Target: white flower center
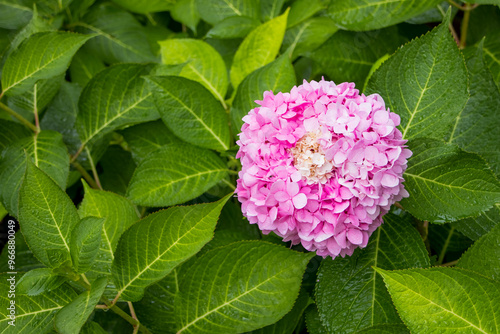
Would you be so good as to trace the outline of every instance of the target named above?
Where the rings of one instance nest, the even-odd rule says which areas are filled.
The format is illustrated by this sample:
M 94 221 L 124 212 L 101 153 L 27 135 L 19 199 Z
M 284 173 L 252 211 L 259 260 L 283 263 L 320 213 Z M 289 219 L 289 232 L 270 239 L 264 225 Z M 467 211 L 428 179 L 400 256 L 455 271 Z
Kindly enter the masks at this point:
M 322 148 L 318 140 L 321 134 L 319 130 L 315 132 L 308 132 L 296 143 L 295 147 L 291 148 L 289 151 L 292 155 L 294 159 L 294 166 L 307 181 L 308 184 L 313 184 L 318 183 L 325 184 L 328 180 L 332 173 L 334 166 L 332 162 L 326 159 Z

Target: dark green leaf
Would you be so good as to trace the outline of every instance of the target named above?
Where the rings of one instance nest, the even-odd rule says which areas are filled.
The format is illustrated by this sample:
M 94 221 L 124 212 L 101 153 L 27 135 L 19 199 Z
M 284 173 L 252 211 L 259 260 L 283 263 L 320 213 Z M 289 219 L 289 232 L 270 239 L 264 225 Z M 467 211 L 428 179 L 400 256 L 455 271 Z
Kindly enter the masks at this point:
M 328 0 L 296 0 L 291 4 L 287 24 L 287 28 L 290 28 L 306 20 L 311 17 L 318 12 L 322 10 L 327 8 Z
M 31 132 L 24 126 L 18 123 L 1 119 L 0 120 L 0 153 L 7 147 L 11 144 L 19 140 L 19 139 L 27 137 L 31 135 Z
M 242 16 L 231 16 L 221 21 L 214 25 L 214 27 L 207 32 L 206 37 L 209 38 L 227 39 L 236 38 L 243 38 L 248 35 L 251 31 L 261 24 L 258 19 Z
M 321 319 L 318 311 L 316 306 L 315 305 L 311 305 L 306 311 L 306 319 L 307 329 L 309 334 L 329 334 L 329 333 L 327 329 L 321 321 Z
M 170 10 L 176 2 L 176 0 L 112 0 L 117 4 L 133 12 L 145 14 L 148 13 L 158 12 Z
M 267 21 L 276 17 L 280 14 L 282 8 L 285 1 L 286 0 L 261 0 L 260 2 L 261 10 L 261 14 L 260 16 L 263 21 Z
M 483 235 L 487 233 L 495 226 L 500 223 L 500 204 L 497 203 L 493 208 L 478 216 L 460 220 L 454 223 L 454 226 L 462 233 L 468 237 L 473 240 L 477 240 Z
M 93 321 L 91 321 L 86 323 L 85 323 L 80 332 L 82 334 L 106 334 L 109 332 L 107 332 L 97 323 Z
M 87 48 L 83 47 L 77 52 L 73 58 L 69 68 L 72 83 L 76 83 L 82 88 L 86 86 L 86 85 L 94 75 L 105 68 L 105 65 L 103 61 L 97 57 L 94 56 Z
M 472 245 L 473 241 L 455 229 L 455 224 L 430 224 L 428 228 L 428 236 L 427 236 L 431 249 L 437 256 L 438 264 L 440 264 L 457 260 L 466 249 Z
M 260 6 L 259 1 L 251 0 L 196 0 L 196 4 L 200 15 L 203 20 L 213 25 L 228 17 L 235 16 L 245 16 L 258 19 L 260 16 Z
M 29 2 L 21 0 L 2 0 L 0 3 L 0 27 L 7 29 L 17 29 L 22 27 L 28 23 L 32 17 L 33 13 L 33 8 Z
M 90 217 L 85 217 L 74 227 L 71 233 L 71 238 L 70 247 L 72 260 L 74 268 L 77 273 L 85 273 L 90 269 L 99 251 L 99 247 L 101 243 L 101 237 L 103 233 L 103 227 L 105 220 L 104 218 Z
M 34 269 L 39 268 L 44 266 L 34 257 L 32 252 L 26 243 L 22 234 L 19 230 L 15 235 L 15 244 L 14 248 L 10 248 L 8 244 L 4 247 L 0 256 L 0 272 L 8 272 L 12 270 L 11 265 L 15 267 L 18 272 L 27 272 Z M 14 252 L 15 254 L 15 260 L 14 257 Z
M 485 61 L 489 68 L 493 77 L 493 78 L 497 85 L 500 85 L 500 43 L 499 38 L 500 40 L 500 34 L 496 33 L 488 36 L 486 38 L 483 45 L 483 49 L 484 53 Z
M 171 11 L 171 16 L 172 14 L 173 19 L 184 24 L 196 33 L 196 27 L 200 21 L 200 17 L 197 9 L 195 0 L 178 0 L 175 4 Z
M 359 331 L 355 333 L 364 334 L 404 334 L 408 333 L 409 334 L 410 332 L 407 327 L 403 324 L 381 324 L 383 325 L 378 325 L 366 328 L 360 331 Z
M 120 145 L 111 145 L 107 150 L 99 162 L 99 164 L 102 168 L 103 172 L 99 176 L 103 189 L 122 195 L 126 195 L 127 188 L 137 164 L 134 161 L 130 152 L 124 150 Z
M 52 269 L 46 268 L 41 268 L 37 269 L 34 269 L 30 271 L 23 275 L 16 285 L 16 293 L 26 295 L 33 296 L 57 289 L 60 286 L 67 281 L 66 277 L 56 275 L 52 273 Z
M 500 29 L 500 8 L 497 6 L 490 6 L 484 5 L 476 8 L 470 12 L 470 17 L 467 36 L 467 45 L 472 45 L 482 40 L 486 36 L 491 36 L 497 33 Z

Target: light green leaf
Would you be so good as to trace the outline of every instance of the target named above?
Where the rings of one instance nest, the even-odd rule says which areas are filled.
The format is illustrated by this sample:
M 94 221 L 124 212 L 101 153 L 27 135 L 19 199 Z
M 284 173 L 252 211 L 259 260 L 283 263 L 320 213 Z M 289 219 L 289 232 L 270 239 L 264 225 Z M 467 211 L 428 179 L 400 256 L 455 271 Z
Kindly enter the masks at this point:
M 122 237 L 118 246 L 112 268 L 112 272 L 114 280 L 122 299 L 130 301 L 137 301 L 141 299 L 147 286 L 163 278 L 181 263 L 198 252 L 212 237 L 218 217 L 222 208 L 231 195 L 229 195 L 214 203 L 196 205 L 184 207 L 175 207 L 152 214 L 131 227 Z
M 230 143 L 230 136 L 227 115 L 224 109 L 218 101 L 200 84 L 194 81 L 180 77 L 170 76 L 163 77 L 147 77 L 154 95 L 154 99 L 163 121 L 172 131 L 177 136 L 187 142 L 202 147 L 221 151 L 228 150 Z
M 215 24 L 213 28 L 208 31 L 206 35 L 207 38 L 229 39 L 236 38 L 242 38 L 246 36 L 254 29 L 261 24 L 258 19 L 241 16 L 231 16 Z
M 500 224 L 497 224 L 490 232 L 484 235 L 478 240 L 473 245 L 468 251 L 464 253 L 457 264 L 457 267 L 471 270 L 498 281 L 500 280 L 500 264 L 498 260 L 500 257 Z
M 30 271 L 23 275 L 16 285 L 16 293 L 23 295 L 34 296 L 39 295 L 45 292 L 51 291 L 56 289 L 68 280 L 66 277 L 56 275 L 52 273 L 52 269 L 46 268 L 40 268 L 38 269 L 34 269 Z
M 79 111 L 76 122 L 76 127 L 80 135 L 83 145 L 93 142 L 104 135 L 113 131 L 118 128 L 137 123 L 158 119 L 159 115 L 153 101 L 152 93 L 148 88 L 142 76 L 149 74 L 152 69 L 152 65 L 127 64 L 119 64 L 110 67 L 98 73 L 87 85 L 80 95 L 79 104 Z
M 77 212 L 81 218 L 90 217 L 96 217 L 105 218 L 98 255 L 92 265 L 91 269 L 95 275 L 109 275 L 111 272 L 111 265 L 118 242 L 122 234 L 135 222 L 139 219 L 136 209 L 128 199 L 113 193 L 105 191 L 92 189 L 84 181 L 84 197 Z M 87 276 L 92 277 L 92 275 Z
M 12 52 L 7 59 L 4 66 L 2 74 L 2 86 L 3 90 L 2 94 L 15 95 L 21 94 L 29 89 L 34 85 L 37 80 L 50 78 L 63 73 L 67 68 L 71 59 L 78 49 L 88 40 L 94 35 L 84 35 L 60 31 L 58 32 L 45 32 L 33 34 L 22 43 L 19 48 Z
M 413 152 L 413 156 L 409 159 L 408 168 L 404 174 L 405 188 L 411 195 L 401 201 L 402 206 L 413 215 L 420 219 L 438 223 L 448 222 L 476 215 L 489 209 L 496 203 L 500 201 L 500 184 L 484 160 L 475 154 L 465 152 L 454 145 L 431 139 L 417 139 L 409 142 L 409 146 Z
M 160 149 L 139 164 L 130 183 L 127 197 L 137 204 L 147 206 L 168 206 L 183 203 L 202 194 L 223 179 L 227 174 L 227 168 L 222 160 L 213 152 L 186 144 L 178 144 L 174 146 L 168 146 Z
M 107 284 L 107 278 L 103 277 L 91 284 L 91 289 L 82 293 L 67 305 L 60 310 L 58 312 L 55 317 L 54 327 L 59 333 L 68 334 L 79 333 L 80 329 L 85 323 L 99 301 Z
M 56 312 L 77 296 L 71 287 L 64 285 L 53 291 L 43 293 L 37 296 L 31 296 L 16 294 L 15 299 L 16 316 L 15 327 L 8 324 L 12 319 L 7 316 L 11 313 L 6 309 L 11 306 L 11 299 L 6 292 L 10 289 L 10 283 L 7 279 L 13 277 L 8 274 L 0 274 L 0 290 L 6 293 L 0 294 L 0 332 L 7 334 L 15 334 L 19 333 L 26 334 L 45 334 L 53 331 L 53 320 Z M 19 280 L 20 275 L 16 275 L 16 280 Z
M 27 137 L 31 135 L 31 132 L 24 126 L 19 123 L 6 120 L 0 118 L 0 153 L 7 147 L 11 144 L 19 140 L 19 139 Z
M 410 332 L 407 327 L 403 324 L 381 324 L 383 325 L 378 325 L 366 328 L 355 333 L 359 334 L 410 334 Z
M 475 273 L 460 269 L 448 268 L 415 269 L 396 271 L 387 271 L 377 268 L 377 272 L 381 274 L 391 295 L 399 314 L 412 333 L 497 333 L 500 326 L 500 309 L 494 305 L 500 305 L 500 286 L 495 282 Z
M 67 151 L 62 140 L 62 136 L 56 132 L 48 130 L 41 132 L 37 135 L 20 139 L 3 151 L 2 158 L 0 165 L 0 198 L 7 209 L 12 215 L 17 216 L 18 210 L 19 192 L 26 168 L 26 153 L 34 164 L 48 175 L 60 188 L 65 189 L 69 170 L 69 159 Z
M 287 23 L 287 28 L 290 28 L 306 20 L 311 17 L 318 12 L 326 8 L 329 0 L 296 0 L 291 4 L 288 18 Z
M 396 24 L 418 15 L 438 5 L 442 0 L 420 0 L 422 1 L 408 0 L 345 0 L 347 1 L 337 2 L 332 1 L 328 9 L 328 14 L 340 28 L 347 30 L 361 31 L 378 29 Z
M 263 99 L 263 92 L 268 91 L 275 93 L 289 91 L 296 83 L 295 73 L 287 52 L 271 63 L 253 72 L 245 78 L 239 86 L 236 93 L 230 113 L 232 122 L 233 132 L 238 135 L 244 122 L 242 119 L 252 109 L 259 106 L 254 101 Z
M 449 11 L 446 20 L 440 25 L 422 37 L 414 40 L 401 48 L 378 68 L 368 82 L 367 94 L 378 93 L 384 98 L 387 107 L 401 117 L 400 128 L 404 139 L 410 139 L 418 137 L 429 137 L 441 139 L 448 134 L 468 99 L 467 74 L 463 58 L 457 46 L 448 29 Z
M 477 240 L 483 235 L 487 233 L 495 226 L 500 223 L 500 204 L 497 203 L 493 208 L 478 216 L 465 219 L 457 221 L 453 225 L 462 233 L 468 237 L 473 240 Z
M 12 266 L 19 272 L 27 272 L 31 270 L 39 268 L 44 266 L 34 257 L 32 252 L 26 243 L 22 234 L 19 230 L 15 235 L 15 246 L 14 250 L 10 249 L 8 245 L 4 247 L 0 256 L 0 273 L 12 271 Z M 15 260 L 13 256 L 15 251 Z
M 104 218 L 90 217 L 85 217 L 74 227 L 71 233 L 70 251 L 74 268 L 77 273 L 85 273 L 90 269 L 94 262 L 99 251 L 99 247 L 101 243 L 101 237 L 103 233 L 103 227 L 105 220 Z
M 35 256 L 44 264 L 48 266 L 53 266 L 52 253 L 59 252 L 60 256 L 60 264 L 71 260 L 70 253 L 69 242 L 71 230 L 79 221 L 78 214 L 74 205 L 69 197 L 50 177 L 28 160 L 25 177 L 19 192 L 19 219 L 21 230 L 26 241 Z
M 282 8 L 285 1 L 283 0 L 260 0 L 261 14 L 261 18 L 263 21 L 267 21 L 276 17 L 280 14 Z
M 200 21 L 200 17 L 196 5 L 196 0 L 178 0 L 175 4 L 171 11 L 172 18 L 175 20 L 184 24 L 196 33 L 196 27 Z
M 500 126 L 500 119 L 498 115 L 500 112 L 500 93 L 483 59 L 483 42 L 481 42 L 466 64 L 469 71 L 470 89 L 471 96 L 462 112 L 458 115 L 450 136 L 448 142 L 456 144 L 465 151 L 477 153 L 486 160 L 496 175 L 500 177 L 500 152 L 499 148 L 500 138 L 500 131 L 497 131 Z
M 351 257 L 340 258 L 323 260 L 318 275 L 318 282 L 316 286 L 316 302 L 323 323 L 330 333 L 352 333 L 358 330 L 380 324 L 395 323 L 401 322 L 381 278 L 371 267 L 375 266 L 389 270 L 416 267 L 426 268 L 430 266 L 430 261 L 423 242 L 418 232 L 412 225 L 412 216 L 399 217 L 388 213 L 384 218 L 385 223 L 374 231 L 365 249 L 357 249 Z
M 0 28 L 11 29 L 16 29 L 20 28 L 24 26 L 29 22 L 33 15 L 33 9 L 30 4 L 24 1 L 20 0 L 0 0 Z
M 302 275 L 308 262 L 314 253 L 299 253 L 274 244 L 258 241 L 242 241 L 218 248 L 207 253 L 196 261 L 183 276 L 175 300 L 178 329 L 177 333 L 198 333 L 201 327 L 205 333 L 240 333 L 260 328 L 274 323 L 290 311 L 299 291 Z
M 150 154 L 160 148 L 167 145 L 180 142 L 180 141 L 166 126 L 160 119 L 158 121 L 143 123 L 125 129 L 120 132 L 125 139 L 132 153 L 132 157 L 137 164 L 143 161 Z
M 108 3 L 91 8 L 93 9 L 83 17 L 83 22 L 76 22 L 77 30 L 86 33 L 94 33 L 99 35 L 86 45 L 86 49 L 98 57 L 106 63 L 111 64 L 121 62 L 148 62 L 157 60 L 153 54 L 147 38 L 145 28 L 136 20 L 132 14 L 124 10 L 118 8 Z
M 261 25 L 248 34 L 239 47 L 234 57 L 230 73 L 231 82 L 234 88 L 238 86 L 248 74 L 274 60 L 279 51 L 284 35 L 286 27 L 286 23 L 289 9 L 284 14 L 269 21 Z
M 228 80 L 226 67 L 220 54 L 211 46 L 204 41 L 193 39 L 169 39 L 159 42 L 161 49 L 162 63 L 168 65 L 185 64 L 180 73 L 180 76 L 199 82 L 205 87 L 223 104 L 228 85 Z
M 138 13 L 144 14 L 156 12 L 160 12 L 169 10 L 173 7 L 177 0 L 111 0 L 115 3 L 133 12 Z
M 314 17 L 286 31 L 283 41 L 282 49 L 283 51 L 291 47 L 292 55 L 292 60 L 293 60 L 302 55 L 311 53 L 333 35 L 338 29 L 330 18 L 326 17 Z
M 94 56 L 87 48 L 83 47 L 77 52 L 73 58 L 69 68 L 71 80 L 73 83 L 77 83 L 82 88 L 86 86 L 86 85 L 97 73 L 105 68 L 105 65 L 103 61 L 97 57 Z
M 400 36 L 396 27 L 366 32 L 338 31 L 321 46 L 317 49 L 311 52 L 310 58 L 318 64 L 322 73 L 326 74 L 332 80 L 337 83 L 346 82 L 355 82 L 360 90 L 370 70 L 377 60 L 384 55 L 393 53 L 403 42 L 402 36 Z
M 251 0 L 196 0 L 196 4 L 200 15 L 203 20 L 213 25 L 228 17 L 235 16 L 245 16 L 258 19 L 260 16 L 260 5 L 259 1 Z

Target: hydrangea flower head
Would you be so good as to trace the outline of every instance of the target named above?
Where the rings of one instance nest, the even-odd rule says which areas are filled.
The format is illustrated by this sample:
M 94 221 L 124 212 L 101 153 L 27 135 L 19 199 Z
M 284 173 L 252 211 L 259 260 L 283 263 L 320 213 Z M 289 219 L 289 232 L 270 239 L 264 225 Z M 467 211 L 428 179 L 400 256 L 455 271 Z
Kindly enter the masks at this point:
M 401 132 L 396 128 L 400 123 L 400 117 L 386 109 L 383 99 L 377 94 L 367 96 L 360 94 L 353 83 L 336 84 L 330 81 L 306 82 L 287 93 L 264 92 L 263 101 L 256 101 L 260 106 L 253 109 L 243 118 L 244 124 L 237 143 L 240 147 L 237 157 L 241 159 L 242 169 L 239 173 L 236 192 L 244 214 L 252 224 L 257 224 L 264 233 L 274 232 L 285 240 L 296 244 L 301 243 L 307 250 L 316 251 L 317 255 L 333 257 L 351 255 L 356 247 L 365 247 L 371 234 L 382 222 L 382 216 L 388 212 L 392 204 L 409 195 L 402 184 L 407 162 L 412 153 L 406 147 Z

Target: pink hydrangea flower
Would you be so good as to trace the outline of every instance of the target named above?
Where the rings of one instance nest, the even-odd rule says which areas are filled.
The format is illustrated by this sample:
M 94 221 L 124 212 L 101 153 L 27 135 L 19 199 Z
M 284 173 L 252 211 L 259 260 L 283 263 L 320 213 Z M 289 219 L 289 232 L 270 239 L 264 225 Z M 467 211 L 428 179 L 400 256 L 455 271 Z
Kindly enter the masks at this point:
M 377 94 L 367 96 L 360 94 L 353 83 L 342 83 L 338 85 L 330 81 L 306 82 L 286 93 L 265 92 L 263 101 L 256 101 L 260 106 L 252 110 L 243 118 L 244 124 L 237 143 L 240 147 L 237 157 L 241 159 L 242 169 L 239 173 L 236 192 L 244 214 L 252 224 L 257 224 L 264 233 L 274 232 L 286 241 L 299 244 L 323 257 L 350 256 L 357 247 L 365 247 L 371 234 L 382 222 L 382 216 L 388 212 L 392 204 L 409 195 L 402 184 L 407 162 L 412 153 L 406 147 L 401 132 L 396 128 L 400 123 L 400 117 L 386 109 L 383 99 Z

